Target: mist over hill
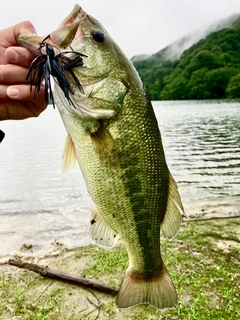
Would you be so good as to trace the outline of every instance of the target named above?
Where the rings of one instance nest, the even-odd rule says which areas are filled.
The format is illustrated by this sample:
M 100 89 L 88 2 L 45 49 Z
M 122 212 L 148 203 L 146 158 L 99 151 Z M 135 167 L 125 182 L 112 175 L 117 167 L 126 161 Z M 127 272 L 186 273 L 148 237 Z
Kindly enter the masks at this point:
M 225 28 L 232 28 L 240 24 L 240 13 L 234 13 L 226 18 L 216 22 L 204 28 L 194 31 L 183 37 L 174 42 L 168 46 L 162 49 L 156 53 L 152 55 L 144 54 L 133 56 L 131 59 L 132 62 L 148 59 L 154 58 L 156 57 L 161 60 L 169 60 L 173 61 L 179 59 L 182 53 L 200 40 L 206 38 L 210 33 L 214 32 L 219 31 Z
M 181 38 L 170 45 L 168 46 L 164 52 L 164 58 L 173 61 L 179 59 L 182 53 L 200 40 L 206 38 L 210 33 L 214 32 L 219 31 L 225 28 L 230 28 L 234 27 L 238 23 L 240 23 L 240 12 L 239 14 L 235 13 L 230 16 L 211 25 L 207 27 L 193 32 L 184 37 Z
M 235 14 L 209 27 L 203 31 L 190 35 L 175 42 L 171 45 L 143 60 L 134 59 L 133 63 L 143 81 L 151 100 L 170 100 L 193 99 L 213 99 L 240 98 L 240 14 Z M 193 41 L 200 37 L 204 37 L 193 44 L 187 49 L 184 49 Z

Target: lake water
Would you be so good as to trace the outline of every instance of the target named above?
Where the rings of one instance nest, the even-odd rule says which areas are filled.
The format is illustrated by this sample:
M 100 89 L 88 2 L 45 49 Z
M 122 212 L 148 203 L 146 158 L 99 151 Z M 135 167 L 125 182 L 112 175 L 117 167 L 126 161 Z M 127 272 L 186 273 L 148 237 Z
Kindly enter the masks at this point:
M 58 112 L 51 107 L 38 118 L 21 121 L 2 121 L 0 129 L 4 131 L 6 135 L 0 146 L 0 259 L 21 253 L 20 248 L 24 243 L 33 244 L 32 253 L 37 254 L 44 254 L 59 249 L 59 242 L 70 248 L 92 243 L 88 231 L 91 206 L 91 200 L 87 192 L 83 178 L 77 165 L 68 173 L 63 173 L 61 169 L 61 157 L 66 133 Z M 213 101 L 182 101 L 168 102 L 162 101 L 153 103 L 161 132 L 168 165 L 177 183 L 187 215 L 195 215 L 203 212 L 218 215 L 240 213 L 240 106 L 239 102 Z

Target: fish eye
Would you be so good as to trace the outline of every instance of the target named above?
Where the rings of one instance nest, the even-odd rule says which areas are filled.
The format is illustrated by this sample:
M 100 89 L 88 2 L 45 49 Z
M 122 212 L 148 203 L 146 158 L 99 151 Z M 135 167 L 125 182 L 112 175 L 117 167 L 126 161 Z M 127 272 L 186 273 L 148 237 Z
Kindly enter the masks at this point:
M 105 36 L 103 32 L 99 31 L 93 31 L 92 33 L 93 39 L 97 42 L 102 43 L 100 42 L 104 42 L 105 38 Z

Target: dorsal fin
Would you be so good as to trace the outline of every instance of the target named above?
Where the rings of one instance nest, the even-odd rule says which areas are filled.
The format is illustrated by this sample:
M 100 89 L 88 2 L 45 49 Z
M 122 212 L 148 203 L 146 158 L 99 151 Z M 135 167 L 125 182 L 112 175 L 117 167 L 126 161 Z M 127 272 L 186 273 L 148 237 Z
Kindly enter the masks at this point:
M 119 238 L 118 234 L 109 226 L 98 211 L 95 205 L 93 205 L 92 214 L 90 222 L 91 222 L 90 228 L 90 232 L 93 240 L 100 245 L 111 248 L 112 247 L 116 244 Z
M 173 238 L 178 233 L 182 219 L 182 216 L 185 216 L 184 211 L 180 196 L 178 190 L 177 185 L 170 172 L 169 173 L 169 188 L 167 204 L 166 208 L 166 212 L 161 223 L 161 229 L 164 236 L 169 239 Z
M 76 160 L 76 153 L 75 149 L 74 144 L 70 136 L 68 135 L 66 139 L 62 157 L 62 169 L 64 172 L 68 172 L 75 164 Z

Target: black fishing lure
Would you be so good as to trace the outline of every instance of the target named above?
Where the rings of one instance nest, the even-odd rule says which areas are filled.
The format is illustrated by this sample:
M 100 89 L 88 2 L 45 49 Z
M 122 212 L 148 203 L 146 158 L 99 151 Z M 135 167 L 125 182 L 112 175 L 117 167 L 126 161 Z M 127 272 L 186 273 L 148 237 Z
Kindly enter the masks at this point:
M 49 34 L 40 44 L 38 50 L 40 53 L 32 62 L 28 73 L 26 79 L 30 79 L 30 89 L 32 92 L 32 88 L 35 84 L 35 92 L 38 92 L 40 90 L 42 81 L 45 80 L 45 101 L 49 104 L 49 98 L 52 102 L 54 107 L 55 107 L 53 92 L 50 79 L 50 75 L 53 77 L 63 92 L 70 105 L 75 106 L 68 93 L 74 94 L 69 82 L 66 77 L 65 71 L 69 71 L 79 89 L 83 92 L 81 84 L 72 69 L 75 67 L 83 66 L 83 61 L 82 57 L 87 57 L 80 53 L 74 51 L 70 51 L 60 52 L 59 54 L 55 55 L 54 47 L 45 41 L 50 38 Z M 68 53 L 71 53 L 71 56 L 67 56 Z M 43 53 L 43 48 L 45 50 Z
M 0 143 L 1 143 L 5 136 L 5 134 L 1 129 L 0 131 Z

